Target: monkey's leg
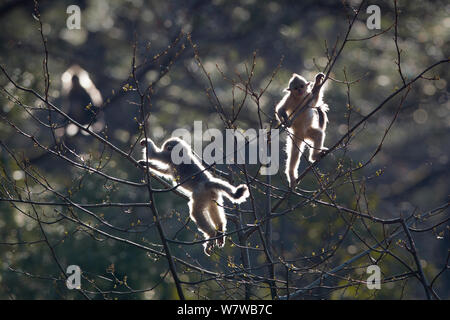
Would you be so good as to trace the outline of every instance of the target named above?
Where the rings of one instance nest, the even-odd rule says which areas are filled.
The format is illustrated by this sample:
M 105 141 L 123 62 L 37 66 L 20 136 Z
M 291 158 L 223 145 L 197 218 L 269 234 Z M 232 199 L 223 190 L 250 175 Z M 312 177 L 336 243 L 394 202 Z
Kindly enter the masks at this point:
M 216 231 L 207 211 L 209 205 L 210 197 L 208 194 L 196 194 L 194 193 L 190 202 L 189 201 L 190 211 L 190 216 L 192 220 L 196 223 L 198 228 L 204 235 L 206 239 L 216 236 Z M 204 243 L 204 250 L 205 254 L 209 256 L 211 254 L 214 243 L 213 241 L 209 241 Z
M 310 149 L 310 153 L 309 162 L 313 162 L 317 161 L 320 157 L 323 150 L 327 149 L 323 147 L 325 136 L 324 131 L 320 129 L 316 128 L 310 128 L 307 133 L 307 137 L 312 141 L 312 146 Z
M 295 136 L 295 131 L 287 137 L 287 155 L 286 174 L 289 184 L 291 188 L 295 186 L 295 183 L 298 176 L 297 171 L 298 167 L 300 163 L 300 159 L 304 149 L 304 142 L 299 137 Z
M 211 201 L 210 205 L 209 206 L 209 212 L 211 219 L 215 225 L 217 230 L 217 236 L 222 235 L 222 237 L 221 237 L 216 240 L 219 247 L 223 247 L 225 244 L 225 236 L 223 236 L 223 234 L 226 230 L 226 217 L 222 207 L 219 206 L 215 201 Z

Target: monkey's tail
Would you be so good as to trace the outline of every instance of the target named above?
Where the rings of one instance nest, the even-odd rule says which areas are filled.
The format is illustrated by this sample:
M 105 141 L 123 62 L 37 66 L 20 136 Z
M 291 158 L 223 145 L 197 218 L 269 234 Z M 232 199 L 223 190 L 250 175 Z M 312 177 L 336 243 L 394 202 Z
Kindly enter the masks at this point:
M 233 203 L 240 203 L 244 202 L 249 195 L 249 191 L 247 185 L 243 184 L 240 185 L 235 188 L 227 183 L 228 182 L 216 181 L 211 181 L 213 182 L 209 182 L 211 188 L 217 189 L 224 192 L 225 196 L 230 199 Z
M 329 109 L 329 108 L 327 104 L 323 104 L 319 106 L 318 105 L 317 109 L 319 117 L 319 127 L 322 129 L 324 129 L 328 121 L 328 118 L 326 113 Z

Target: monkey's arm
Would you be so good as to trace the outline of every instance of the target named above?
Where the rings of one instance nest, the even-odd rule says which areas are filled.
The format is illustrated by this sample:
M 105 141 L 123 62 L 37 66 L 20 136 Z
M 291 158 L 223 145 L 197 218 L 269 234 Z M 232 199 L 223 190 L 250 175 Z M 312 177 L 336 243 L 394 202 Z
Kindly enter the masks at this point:
M 146 160 L 139 160 L 138 163 L 142 166 L 149 168 L 151 172 L 152 172 L 160 176 L 162 175 L 164 176 L 171 175 L 170 167 L 169 166 L 165 166 L 159 165 L 155 163 L 151 162 L 147 162 Z
M 279 122 L 282 124 L 283 124 L 288 127 L 290 126 L 290 123 L 289 118 L 284 108 L 281 108 L 277 113 Z
M 306 98 L 308 106 L 309 107 L 313 107 L 317 105 L 321 92 L 322 88 L 323 80 L 326 76 L 322 73 L 318 73 L 315 78 L 315 81 L 309 97 Z
M 286 111 L 286 100 L 284 97 L 277 106 L 276 109 L 276 115 L 278 119 L 279 122 L 287 127 L 290 127 L 291 123 L 290 122 L 289 117 Z

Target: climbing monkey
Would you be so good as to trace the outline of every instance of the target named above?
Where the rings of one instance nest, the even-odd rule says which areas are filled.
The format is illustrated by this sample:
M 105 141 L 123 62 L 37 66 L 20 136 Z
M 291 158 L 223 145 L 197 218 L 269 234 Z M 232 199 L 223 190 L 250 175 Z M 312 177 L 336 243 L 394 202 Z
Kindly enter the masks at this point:
M 286 150 L 287 154 L 286 173 L 287 179 L 291 188 L 295 187 L 295 184 L 298 177 L 298 168 L 300 163 L 300 159 L 306 145 L 310 148 L 309 161 L 313 162 L 319 159 L 323 151 L 328 150 L 322 145 L 324 144 L 326 127 L 328 120 L 326 112 L 328 111 L 328 105 L 323 102 L 323 94 L 324 90 L 323 81 L 326 76 L 322 73 L 318 73 L 315 77 L 314 83 L 309 82 L 301 76 L 294 73 L 290 79 L 288 87 L 284 91 L 285 95 L 276 107 L 276 115 L 280 123 L 284 124 L 287 128 L 288 133 Z

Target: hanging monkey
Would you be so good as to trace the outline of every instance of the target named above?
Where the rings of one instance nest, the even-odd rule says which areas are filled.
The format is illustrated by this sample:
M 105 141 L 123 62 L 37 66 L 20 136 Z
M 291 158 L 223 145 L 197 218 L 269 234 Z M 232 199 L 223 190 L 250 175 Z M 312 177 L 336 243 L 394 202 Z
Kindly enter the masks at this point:
M 169 178 L 181 188 L 190 197 L 189 206 L 191 219 L 197 224 L 198 228 L 204 235 L 206 239 L 219 237 L 214 241 L 207 241 L 204 245 L 204 253 L 209 256 L 216 244 L 220 247 L 225 245 L 226 217 L 222 205 L 223 201 L 222 196 L 225 196 L 234 203 L 242 203 L 249 195 L 248 187 L 242 184 L 237 187 L 233 186 L 224 180 L 213 177 L 193 154 L 190 146 L 185 142 L 178 138 L 171 138 L 165 141 L 159 149 L 152 140 L 148 138 L 140 141 L 143 148 L 143 159 L 138 162 L 142 165 L 148 167 L 151 172 L 161 177 Z M 181 155 L 184 161 L 174 158 Z

